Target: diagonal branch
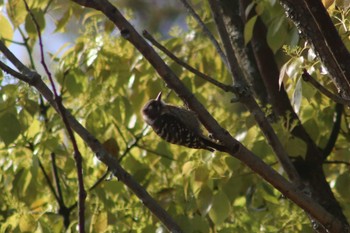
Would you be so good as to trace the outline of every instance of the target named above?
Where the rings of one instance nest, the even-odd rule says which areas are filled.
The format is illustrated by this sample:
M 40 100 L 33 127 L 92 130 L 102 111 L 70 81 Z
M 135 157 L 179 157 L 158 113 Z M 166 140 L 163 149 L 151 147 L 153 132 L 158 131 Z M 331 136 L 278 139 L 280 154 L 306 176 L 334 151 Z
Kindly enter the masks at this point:
M 56 161 L 55 157 L 55 153 L 51 153 L 51 160 L 53 175 L 56 187 L 57 192 L 59 199 L 59 214 L 62 215 L 62 216 L 64 220 L 64 225 L 67 230 L 70 224 L 70 212 L 71 212 L 67 206 L 65 205 L 63 196 L 61 188 L 60 181 L 58 174 Z
M 39 166 L 50 189 L 56 200 L 59 204 L 60 206 L 61 200 L 59 196 L 55 190 L 55 189 L 49 177 L 49 176 L 45 170 L 44 166 L 43 165 L 40 160 L 40 159 L 38 160 Z
M 63 199 L 63 198 L 60 182 L 57 169 L 56 158 L 55 153 L 51 153 L 51 164 L 54 177 L 54 179 L 56 186 L 57 191 L 59 198 L 62 203 L 64 202 Z
M 166 48 L 154 39 L 154 37 L 145 30 L 143 32 L 143 36 L 149 41 L 156 47 L 164 53 L 174 61 L 185 68 L 186 69 L 196 75 L 218 87 L 227 92 L 233 90 L 232 86 L 226 85 L 224 84 L 201 72 L 196 69 L 185 62 L 184 62 L 177 57 Z
M 335 102 L 341 104 L 345 105 L 350 106 L 350 101 L 344 99 L 334 94 L 328 90 L 323 86 L 306 71 L 304 68 L 302 76 L 303 80 L 310 83 L 311 84 L 318 90 L 323 94 Z

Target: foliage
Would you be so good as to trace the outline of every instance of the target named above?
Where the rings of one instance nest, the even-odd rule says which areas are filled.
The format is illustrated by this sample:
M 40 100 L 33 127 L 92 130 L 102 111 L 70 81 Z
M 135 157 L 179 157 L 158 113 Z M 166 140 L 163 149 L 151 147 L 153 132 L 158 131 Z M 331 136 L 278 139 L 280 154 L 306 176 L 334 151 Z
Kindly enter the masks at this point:
M 63 45 L 62 49 L 50 55 L 50 67 L 62 95 L 64 104 L 78 120 L 116 156 L 121 159 L 121 164 L 175 219 L 186 232 L 311 232 L 310 222 L 302 211 L 232 157 L 222 153 L 193 150 L 169 144 L 158 138 L 144 123 L 139 112 L 144 103 L 161 91 L 168 93 L 167 101 L 179 105 L 183 104 L 167 88 L 144 58 L 116 31 L 111 23 L 102 14 L 78 7 L 69 1 L 59 2 L 30 0 L 29 4 L 43 32 L 53 28 L 54 33 L 65 35 L 75 34 L 76 38 L 74 43 Z M 64 202 L 69 208 L 77 202 L 77 181 L 72 149 L 61 119 L 53 109 L 33 89 L 10 76 L 3 74 L 1 78 L 0 95 L 0 188 L 3 192 L 0 196 L 0 232 L 60 232 L 64 230 L 63 218 L 59 214 L 58 204 L 43 172 L 47 172 L 50 182 L 54 183 L 53 166 L 57 167 Z M 324 75 L 324 70 L 311 48 L 300 43 L 295 47 L 298 40 L 297 31 L 285 17 L 281 8 L 273 1 L 263 1 L 254 9 L 262 16 L 268 27 L 268 43 L 284 67 L 280 80 L 288 92 L 293 104 L 307 130 L 318 145 L 325 146 L 333 124 L 333 103 L 300 78 L 300 67 L 306 68 L 329 89 L 334 89 L 333 85 Z M 91 232 L 152 232 L 165 229 L 124 185 L 115 179 L 107 179 L 88 192 L 86 216 L 87 220 L 86 227 Z M 216 119 L 241 142 L 273 167 L 279 169 L 275 157 L 250 113 L 239 104 L 230 102 L 231 96 L 185 70 L 164 55 L 164 59 Z M 161 42 L 171 51 L 197 69 L 224 83 L 231 82 L 228 73 L 212 46 L 192 19 L 188 19 L 187 29 L 172 28 L 171 37 Z M 37 35 L 32 22 L 21 0 L 12 0 L 2 3 L 3 10 L 0 16 L 0 36 L 10 45 L 15 45 L 14 34 L 22 35 L 19 44 L 28 50 L 29 66 L 33 68 L 40 66 L 36 51 Z M 348 167 L 337 164 L 324 165 L 333 190 L 344 208 L 344 212 L 349 216 L 349 198 L 346 189 L 349 183 Z M 83 155 L 84 179 L 86 188 L 92 187 L 108 168 L 97 160 L 86 145 L 79 139 L 79 148 Z M 274 126 L 291 156 L 302 156 L 305 152 L 305 144 L 290 136 L 289 131 L 278 121 Z M 330 159 L 348 161 L 348 124 L 343 121 L 341 134 Z M 349 26 L 347 12 L 333 10 L 334 20 L 343 19 L 340 29 L 345 35 Z M 76 211 L 74 207 L 70 219 L 69 231 L 76 231 Z M 254 22 L 253 18 L 246 26 L 245 40 L 249 43 Z M 204 16 L 210 11 L 205 8 L 200 11 Z M 44 38 L 44 48 L 51 43 Z M 78 28 L 73 33 L 68 27 Z M 54 27 L 49 17 L 54 17 Z M 51 153 L 56 158 L 53 164 Z M 343 39 L 349 44 L 348 36 Z

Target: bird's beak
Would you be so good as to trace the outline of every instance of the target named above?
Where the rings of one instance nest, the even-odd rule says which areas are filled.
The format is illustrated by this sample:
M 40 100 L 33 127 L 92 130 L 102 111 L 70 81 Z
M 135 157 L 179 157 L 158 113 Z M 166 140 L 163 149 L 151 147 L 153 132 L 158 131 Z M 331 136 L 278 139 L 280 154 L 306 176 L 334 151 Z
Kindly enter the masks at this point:
M 159 93 L 156 98 L 156 101 L 161 101 L 162 92 L 159 92 Z

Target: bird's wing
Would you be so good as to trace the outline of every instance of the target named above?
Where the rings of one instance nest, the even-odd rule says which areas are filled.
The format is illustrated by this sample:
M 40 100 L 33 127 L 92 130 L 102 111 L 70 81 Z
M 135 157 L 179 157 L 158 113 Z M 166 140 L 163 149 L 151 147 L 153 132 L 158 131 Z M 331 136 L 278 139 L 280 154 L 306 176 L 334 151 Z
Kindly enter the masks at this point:
M 171 105 L 169 105 L 168 104 L 166 112 L 171 114 L 177 118 L 190 129 L 194 132 L 200 135 L 202 135 L 203 134 L 201 129 L 199 121 L 195 113 L 192 111 L 179 107 Z

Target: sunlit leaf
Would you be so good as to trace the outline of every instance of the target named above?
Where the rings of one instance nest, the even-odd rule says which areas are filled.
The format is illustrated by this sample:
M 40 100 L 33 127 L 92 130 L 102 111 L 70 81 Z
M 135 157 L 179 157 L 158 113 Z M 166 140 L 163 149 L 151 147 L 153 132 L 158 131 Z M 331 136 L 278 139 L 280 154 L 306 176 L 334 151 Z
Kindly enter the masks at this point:
M 107 230 L 108 224 L 108 216 L 107 212 L 101 212 L 94 214 L 92 217 L 92 232 L 105 232 Z
M 278 84 L 279 84 L 279 89 L 281 89 L 281 85 L 282 85 L 285 78 L 285 77 L 289 77 L 288 76 L 286 72 L 288 66 L 288 62 L 286 63 L 281 67 L 280 72 Z
M 215 194 L 213 198 L 212 207 L 209 212 L 209 215 L 213 222 L 217 225 L 219 225 L 223 223 L 228 216 L 230 212 L 231 206 L 227 197 L 222 191 L 219 191 L 219 192 Z
M 7 19 L 2 15 L 0 15 L 0 29 L 1 27 L 0 33 L 0 37 L 1 39 L 12 40 L 13 34 L 13 30 L 11 25 Z M 7 46 L 8 45 L 10 44 L 9 41 L 6 41 Z
M 37 226 L 37 223 L 33 216 L 30 214 L 25 214 L 20 217 L 19 226 L 21 232 L 34 232 Z
M 64 32 L 66 28 L 67 23 L 68 23 L 71 18 L 72 13 L 72 9 L 70 8 L 69 7 L 66 11 L 58 21 L 56 21 L 56 27 L 55 32 Z
M 24 22 L 25 18 L 26 18 L 27 12 L 23 1 L 19 0 L 11 0 L 7 2 L 6 8 L 9 18 L 10 16 L 11 21 L 14 25 L 14 27 L 17 27 Z
M 213 196 L 212 190 L 209 187 L 205 186 L 200 190 L 200 191 L 196 199 L 196 201 L 198 209 L 202 216 L 205 216 L 210 210 L 212 206 Z
M 300 77 L 297 82 L 294 91 L 292 101 L 293 107 L 297 114 L 299 111 L 301 106 L 302 96 L 302 80 Z
M 66 76 L 66 80 L 65 84 L 69 92 L 73 97 L 77 97 L 83 90 L 83 86 L 80 79 L 83 77 L 76 72 L 71 72 Z
M 209 176 L 209 172 L 208 169 L 204 166 L 200 166 L 196 168 L 194 172 L 194 178 L 196 182 L 200 182 L 202 183 L 206 182 Z

